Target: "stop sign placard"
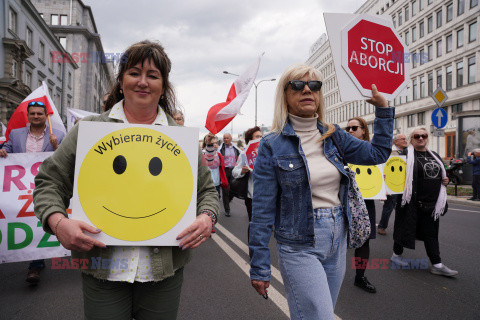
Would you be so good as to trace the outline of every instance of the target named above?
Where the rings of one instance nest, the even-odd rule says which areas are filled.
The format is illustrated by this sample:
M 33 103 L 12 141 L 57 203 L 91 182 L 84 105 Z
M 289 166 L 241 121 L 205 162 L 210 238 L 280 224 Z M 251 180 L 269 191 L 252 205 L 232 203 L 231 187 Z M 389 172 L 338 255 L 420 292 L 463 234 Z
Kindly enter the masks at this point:
M 391 23 L 385 20 L 372 16 L 363 15 L 356 18 L 342 30 L 342 66 L 355 84 L 361 94 L 367 97 L 371 96 L 371 88 L 372 84 L 376 84 L 378 90 L 389 100 L 394 99 L 406 86 L 409 80 L 409 69 L 404 62 L 404 56 L 407 51 L 407 48 Z

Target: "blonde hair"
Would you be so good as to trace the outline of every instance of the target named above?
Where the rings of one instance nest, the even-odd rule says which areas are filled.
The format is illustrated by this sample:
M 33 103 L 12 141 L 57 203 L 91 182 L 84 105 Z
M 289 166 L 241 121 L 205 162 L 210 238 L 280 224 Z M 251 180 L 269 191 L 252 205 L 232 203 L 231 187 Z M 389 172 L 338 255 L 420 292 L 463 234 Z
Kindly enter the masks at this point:
M 426 128 L 422 127 L 421 128 L 417 128 L 412 131 L 409 136 L 409 141 L 410 145 L 412 140 L 413 140 L 414 133 L 415 135 L 415 131 L 420 130 L 422 130 L 426 132 L 428 136 L 428 132 Z
M 323 77 L 319 71 L 313 67 L 303 64 L 296 64 L 287 68 L 279 80 L 277 85 L 275 99 L 274 114 L 272 126 L 272 131 L 279 134 L 285 126 L 288 116 L 288 108 L 285 91 L 284 89 L 287 83 L 292 80 L 297 80 L 307 75 L 313 79 L 322 81 Z M 320 141 L 330 136 L 335 131 L 335 127 L 331 124 L 324 123 L 324 118 L 325 104 L 322 91 L 320 90 L 319 94 L 320 94 L 319 104 L 316 113 L 318 116 L 318 121 L 323 125 L 327 127 L 327 131 L 321 137 Z

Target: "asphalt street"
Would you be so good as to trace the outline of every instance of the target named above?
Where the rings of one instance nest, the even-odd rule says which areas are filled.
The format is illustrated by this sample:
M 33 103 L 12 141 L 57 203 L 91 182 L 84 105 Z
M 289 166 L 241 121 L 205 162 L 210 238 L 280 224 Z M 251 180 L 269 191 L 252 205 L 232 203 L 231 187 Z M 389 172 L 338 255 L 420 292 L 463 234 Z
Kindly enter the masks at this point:
M 390 263 L 386 269 L 377 268 L 366 270 L 366 276 L 377 288 L 377 294 L 366 293 L 353 285 L 355 273 L 352 261 L 353 250 L 349 250 L 347 257 L 347 270 L 335 311 L 339 319 L 480 319 L 480 273 L 477 265 L 480 260 L 480 207 L 452 204 L 447 214 L 440 220 L 440 249 L 443 262 L 451 268 L 459 271 L 458 277 L 453 279 L 434 275 L 425 269 L 405 270 L 391 269 Z M 288 319 L 288 308 L 281 278 L 279 274 L 274 239 L 270 243 L 272 255 L 273 275 L 268 301 L 258 295 L 250 285 L 248 274 L 247 234 L 248 218 L 242 201 L 234 199 L 232 203 L 232 216 L 228 218 L 222 215 L 215 236 L 195 251 L 192 261 L 186 266 L 178 319 Z M 41 284 L 30 287 L 25 281 L 28 262 L 0 264 L 0 319 L 83 319 L 83 302 L 79 270 L 52 270 L 49 262 L 42 273 Z M 392 213 L 386 236 L 379 236 L 370 242 L 371 259 L 390 259 L 393 243 L 392 237 L 394 217 Z M 427 259 L 422 241 L 417 243 L 417 250 L 405 250 L 403 257 L 413 259 Z M 381 205 L 381 201 L 377 205 L 377 223 L 380 219 Z

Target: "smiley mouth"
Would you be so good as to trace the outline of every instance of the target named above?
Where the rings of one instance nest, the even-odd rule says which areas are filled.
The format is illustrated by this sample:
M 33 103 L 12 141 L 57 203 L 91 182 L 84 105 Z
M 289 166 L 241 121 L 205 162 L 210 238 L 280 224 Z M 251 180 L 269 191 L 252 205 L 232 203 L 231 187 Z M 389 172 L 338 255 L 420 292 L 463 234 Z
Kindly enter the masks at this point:
M 157 212 L 150 215 L 139 217 L 132 217 L 121 215 L 111 210 L 104 206 L 103 207 L 104 209 L 118 216 L 125 218 L 134 219 L 138 219 L 147 218 L 155 215 L 159 213 L 160 213 L 166 209 L 167 208 L 164 208 L 161 210 Z

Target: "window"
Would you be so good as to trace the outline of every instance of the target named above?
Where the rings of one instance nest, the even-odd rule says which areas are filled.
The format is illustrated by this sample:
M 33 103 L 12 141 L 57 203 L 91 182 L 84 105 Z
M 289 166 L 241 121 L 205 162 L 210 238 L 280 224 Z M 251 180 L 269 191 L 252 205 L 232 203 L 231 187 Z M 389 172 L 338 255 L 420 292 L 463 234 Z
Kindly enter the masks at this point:
M 428 0 L 428 5 L 429 5 L 433 3 L 433 0 Z
M 420 52 L 420 65 L 423 65 L 426 61 L 425 57 L 425 53 L 424 49 L 421 49 Z
M 470 84 L 475 82 L 476 74 L 476 69 L 475 56 L 471 56 L 473 57 L 468 58 L 468 83 Z
M 12 78 L 17 78 L 18 68 L 18 62 L 15 60 L 13 60 L 11 72 Z
M 469 25 L 469 42 L 471 42 L 476 41 L 477 37 L 477 22 L 475 22 Z
M 436 45 L 437 57 L 440 57 L 442 54 L 442 40 L 440 39 L 441 40 L 437 40 Z
M 457 87 L 459 87 L 463 86 L 463 61 L 459 61 L 461 62 L 457 62 L 456 67 L 456 75 Z
M 408 21 L 409 19 L 409 8 L 407 5 L 405 8 L 405 21 Z
M 415 42 L 416 40 L 416 27 L 413 27 L 412 30 L 412 42 Z
M 33 86 L 32 85 L 32 74 L 31 72 L 27 70 L 25 73 L 25 78 L 24 83 L 29 87 Z
M 59 63 L 57 65 L 57 77 L 61 79 L 62 79 L 62 65 L 63 64 Z
M 463 28 L 457 31 L 457 48 L 463 47 L 464 41 L 464 30 Z
M 402 11 L 399 11 L 398 14 L 398 25 L 401 26 L 403 22 L 402 19 Z
M 424 98 L 425 96 L 425 76 L 421 76 L 420 79 L 420 98 Z
M 68 25 L 68 16 L 66 15 L 60 15 L 60 24 L 63 25 Z
M 452 88 L 452 66 L 447 66 L 446 69 L 446 90 L 451 90 Z
M 396 28 L 396 16 L 392 16 L 392 20 L 395 28 Z
M 420 22 L 419 27 L 419 36 L 420 38 L 424 37 L 424 22 L 422 22 L 424 21 Z
M 478 5 L 478 0 L 470 0 L 470 8 L 472 8 Z
M 61 45 L 62 45 L 64 49 L 67 49 L 67 38 L 65 37 L 59 37 L 59 41 Z
M 72 76 L 71 72 L 68 72 L 68 85 L 71 89 L 72 85 Z
M 57 14 L 52 14 L 51 17 L 51 25 L 59 25 L 59 15 Z
M 412 92 L 413 100 L 416 100 L 417 98 L 417 81 L 415 78 L 412 82 Z
M 425 125 L 425 112 L 419 112 L 417 115 L 418 126 L 419 125 Z
M 33 40 L 33 34 L 32 30 L 28 27 L 26 27 L 26 43 L 28 47 L 32 48 Z
M 427 55 L 428 61 L 431 61 L 433 58 L 433 46 L 431 43 L 429 46 L 428 44 L 427 51 Z
M 446 22 L 448 22 L 452 20 L 453 18 L 453 3 L 449 3 L 451 4 L 447 5 L 446 20 Z
M 421 12 L 424 8 L 424 0 L 419 0 L 419 9 Z
M 454 113 L 458 113 L 463 111 L 463 106 L 461 102 L 460 104 L 458 104 L 452 105 L 452 107 L 451 120 L 455 120 L 456 116 L 455 117 Z
M 407 116 L 407 126 L 410 127 L 414 127 L 415 125 L 415 115 L 413 114 Z
M 418 58 L 418 54 L 414 52 L 411 52 L 411 58 L 412 68 L 415 68 L 417 63 Z
M 408 46 L 410 41 L 409 38 L 409 31 L 406 31 L 405 34 L 404 38 L 406 46 L 407 44 Z
M 412 2 L 412 17 L 416 15 L 417 11 L 417 4 L 416 0 L 415 0 L 413 1 Z
M 44 43 L 40 41 L 39 50 L 39 59 L 43 61 L 44 63 L 45 59 L 45 47 Z
M 452 50 L 452 34 L 451 34 L 446 37 L 446 53 L 451 52 Z
M 39 13 L 40 17 L 43 19 L 44 18 L 44 14 L 43 13 Z
M 442 87 L 442 69 L 438 69 L 436 72 L 437 83 L 437 87 Z
M 439 28 L 442 26 L 442 10 L 440 10 L 436 12 L 436 27 Z
M 433 31 L 433 16 L 429 16 L 431 17 L 428 17 L 427 22 L 427 32 L 430 33 Z
M 462 15 L 465 11 L 465 0 L 458 0 L 457 3 L 457 16 L 458 16 Z
M 427 77 L 428 77 L 427 83 L 427 87 L 428 89 L 427 94 L 430 96 L 433 92 L 433 73 L 429 73 Z
M 17 13 L 11 8 L 9 8 L 8 24 L 8 28 L 15 33 L 17 33 Z
M 49 69 L 52 71 L 54 70 L 54 65 L 53 63 L 54 59 L 53 54 L 54 53 L 50 52 L 50 58 L 48 62 Z

